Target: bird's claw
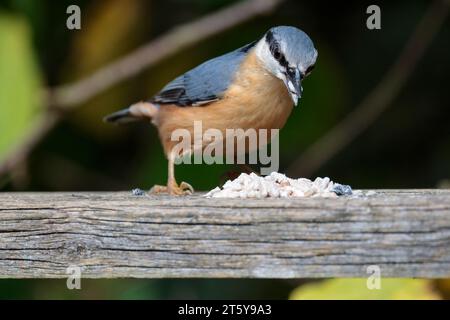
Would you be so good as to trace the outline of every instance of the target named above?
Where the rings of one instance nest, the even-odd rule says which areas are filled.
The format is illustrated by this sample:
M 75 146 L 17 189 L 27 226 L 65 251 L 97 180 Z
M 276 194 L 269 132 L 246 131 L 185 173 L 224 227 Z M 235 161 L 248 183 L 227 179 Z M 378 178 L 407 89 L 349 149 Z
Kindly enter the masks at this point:
M 157 194 L 166 193 L 168 192 L 168 188 L 167 186 L 159 185 L 154 185 L 149 191 L 148 193 L 151 194 Z
M 195 192 L 193 188 L 189 183 L 185 182 L 181 182 L 181 184 L 180 185 L 174 184 L 170 184 L 167 186 L 156 185 L 151 188 L 149 192 L 151 194 L 156 194 L 167 193 L 171 195 L 191 195 Z
M 189 183 L 182 181 L 179 187 L 179 188 L 183 190 L 186 194 L 190 194 L 189 195 L 194 193 L 194 189 Z

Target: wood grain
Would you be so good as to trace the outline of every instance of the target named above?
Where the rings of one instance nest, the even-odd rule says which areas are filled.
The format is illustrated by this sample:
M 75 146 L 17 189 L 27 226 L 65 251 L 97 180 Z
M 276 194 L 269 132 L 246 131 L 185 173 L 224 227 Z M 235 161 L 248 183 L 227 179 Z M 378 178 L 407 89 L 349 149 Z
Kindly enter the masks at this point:
M 387 277 L 413 277 L 436 278 L 450 277 L 450 190 L 377 190 L 373 196 L 364 191 L 362 196 L 333 199 L 263 199 L 259 200 L 207 199 L 200 194 L 188 197 L 149 196 L 137 197 L 128 192 L 110 193 L 0 193 L 0 278 L 65 278 L 67 266 L 76 265 L 82 267 L 82 277 L 89 278 L 310 278 L 335 277 L 367 277 L 367 266 L 378 265 L 381 269 L 381 275 Z

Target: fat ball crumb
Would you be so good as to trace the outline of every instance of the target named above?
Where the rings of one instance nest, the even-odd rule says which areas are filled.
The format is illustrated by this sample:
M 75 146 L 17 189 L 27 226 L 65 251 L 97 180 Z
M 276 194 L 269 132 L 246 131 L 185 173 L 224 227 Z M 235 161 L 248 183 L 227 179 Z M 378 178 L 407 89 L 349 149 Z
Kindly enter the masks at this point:
M 234 180 L 229 180 L 224 184 L 222 188 L 217 187 L 204 195 L 209 198 L 303 198 L 313 198 L 317 197 L 330 198 L 335 198 L 339 196 L 353 195 L 351 187 L 346 185 L 335 183 L 328 177 L 322 178 L 318 177 L 313 181 L 304 178 L 296 179 L 292 179 L 281 173 L 274 172 L 269 175 L 264 177 L 259 176 L 254 173 L 242 173 L 239 177 Z

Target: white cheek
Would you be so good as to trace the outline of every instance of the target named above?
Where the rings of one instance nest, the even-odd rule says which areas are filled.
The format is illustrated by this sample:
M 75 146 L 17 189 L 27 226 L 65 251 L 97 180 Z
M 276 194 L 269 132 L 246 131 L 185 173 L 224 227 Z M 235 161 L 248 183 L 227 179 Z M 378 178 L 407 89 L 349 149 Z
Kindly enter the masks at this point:
M 278 62 L 275 60 L 270 52 L 268 45 L 265 42 L 265 40 L 261 40 L 257 45 L 255 51 L 256 55 L 260 60 L 263 64 L 264 68 L 279 79 L 284 80 L 284 76 L 281 71 Z
M 274 73 L 277 78 L 281 80 L 286 81 L 285 75 L 281 72 L 277 70 L 275 73 Z

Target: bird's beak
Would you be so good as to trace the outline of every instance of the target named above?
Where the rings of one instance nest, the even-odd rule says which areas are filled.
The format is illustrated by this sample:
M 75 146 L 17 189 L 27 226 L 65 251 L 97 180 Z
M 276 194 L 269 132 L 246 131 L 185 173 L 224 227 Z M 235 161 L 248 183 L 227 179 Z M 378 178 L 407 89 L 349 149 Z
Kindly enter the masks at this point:
M 285 76 L 285 84 L 289 93 L 290 94 L 293 101 L 294 105 L 297 105 L 299 97 L 300 98 L 301 98 L 303 89 L 301 85 L 302 78 L 303 78 L 298 68 L 286 72 Z

